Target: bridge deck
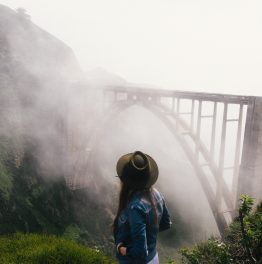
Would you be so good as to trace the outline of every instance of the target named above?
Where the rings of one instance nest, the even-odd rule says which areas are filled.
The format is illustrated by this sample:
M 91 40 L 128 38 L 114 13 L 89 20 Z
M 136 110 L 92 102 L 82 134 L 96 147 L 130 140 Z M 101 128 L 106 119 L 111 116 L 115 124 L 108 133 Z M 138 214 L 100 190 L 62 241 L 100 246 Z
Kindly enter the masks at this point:
M 256 97 L 252 96 L 233 95 L 229 94 L 210 93 L 198 92 L 184 91 L 176 90 L 162 90 L 149 88 L 145 88 L 136 86 L 107 86 L 105 91 L 109 91 L 123 93 L 123 92 L 135 94 L 137 93 L 147 95 L 151 95 L 165 97 L 174 97 L 182 99 L 187 99 L 205 101 L 220 102 L 236 104 L 242 103 L 243 104 L 248 104 L 249 100 Z

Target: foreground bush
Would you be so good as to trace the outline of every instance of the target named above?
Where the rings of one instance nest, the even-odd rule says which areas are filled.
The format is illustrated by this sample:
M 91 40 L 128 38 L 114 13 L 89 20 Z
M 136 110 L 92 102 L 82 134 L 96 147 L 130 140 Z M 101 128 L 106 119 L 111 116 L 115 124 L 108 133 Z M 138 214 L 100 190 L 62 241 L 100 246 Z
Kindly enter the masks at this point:
M 99 250 L 87 248 L 68 240 L 66 240 L 52 236 L 39 235 L 35 234 L 16 234 L 16 235 L 1 237 L 0 240 L 0 264 L 27 264 L 31 263 L 40 264 L 77 264 L 109 264 L 116 263 L 111 259 L 103 255 Z
M 219 239 L 212 238 L 196 245 L 192 248 L 185 248 L 180 250 L 182 257 L 182 263 L 199 264 L 242 264 L 247 263 L 256 264 L 254 263 L 262 264 L 262 203 L 257 206 L 256 210 L 252 213 L 253 199 L 248 196 L 244 195 L 240 198 L 241 204 L 239 210 L 239 215 L 228 228 L 223 238 Z
M 262 263 L 262 203 L 257 206 L 256 210 L 252 213 L 253 199 L 245 195 L 241 197 L 241 205 L 239 211 L 239 217 L 231 224 L 226 233 L 224 237 L 224 241 L 228 244 L 229 251 L 236 264 L 249 263 Z
M 200 264 L 198 263 L 205 264 L 209 264 L 213 263 L 220 264 L 232 264 L 234 263 L 228 251 L 226 244 L 214 238 L 212 238 L 208 240 L 200 243 L 195 246 L 194 248 L 190 249 L 185 248 L 180 250 L 181 255 L 182 253 L 183 259 L 183 263 Z

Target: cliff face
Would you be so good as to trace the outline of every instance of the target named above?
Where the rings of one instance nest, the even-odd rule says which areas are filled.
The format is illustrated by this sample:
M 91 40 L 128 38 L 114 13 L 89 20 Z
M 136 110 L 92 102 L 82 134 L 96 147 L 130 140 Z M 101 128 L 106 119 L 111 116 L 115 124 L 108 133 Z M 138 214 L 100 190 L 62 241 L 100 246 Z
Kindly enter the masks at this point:
M 71 49 L 65 44 L 47 32 L 32 23 L 29 17 L 23 10 L 19 10 L 16 12 L 9 8 L 2 5 L 0 5 L 0 33 L 1 45 L 0 49 L 1 53 L 10 57 L 11 57 L 13 65 L 17 64 L 22 66 L 30 73 L 42 80 L 46 77 L 46 81 L 55 79 L 56 81 L 60 78 L 70 81 L 74 79 L 78 79 L 80 77 L 81 71 L 77 61 Z
M 64 175 L 64 154 L 66 142 L 66 128 L 68 116 L 67 112 L 69 96 L 73 94 L 71 83 L 82 78 L 82 72 L 70 48 L 50 34 L 33 24 L 23 10 L 16 12 L 0 4 L 0 234 L 12 233 L 17 231 L 28 232 L 39 232 L 59 234 L 87 244 L 96 245 L 103 245 L 109 249 L 111 244 L 109 240 L 111 232 L 110 226 L 111 220 L 110 210 L 97 202 L 89 190 L 72 192 L 65 184 Z
M 60 233 L 70 221 L 71 215 L 68 198 L 70 193 L 64 184 L 61 172 L 59 155 L 63 144 L 57 139 L 62 130 L 61 124 L 65 121 L 66 114 L 60 109 L 67 105 L 65 93 L 70 81 L 82 74 L 71 49 L 51 35 L 34 25 L 23 11 L 16 12 L 0 4 L 0 197 L 1 201 L 0 228 L 0 233 L 6 233 L 18 231 L 44 231 Z M 57 158 L 47 173 L 44 169 L 48 162 L 44 154 L 52 159 Z M 61 224 L 58 220 L 59 216 L 63 219 Z M 48 177 L 48 181 L 44 180 Z
M 0 108 L 1 112 L 0 117 L 0 135 L 9 137 L 16 147 L 17 156 L 22 156 L 23 146 L 29 142 L 36 145 L 39 150 L 38 154 L 41 158 L 43 167 L 49 162 L 49 170 L 57 170 L 61 162 L 57 157 L 61 156 L 62 142 L 65 133 L 64 128 L 67 119 L 68 89 L 72 82 L 81 78 L 82 73 L 77 61 L 71 49 L 62 42 L 37 26 L 30 21 L 30 19 L 23 10 L 14 11 L 0 4 Z

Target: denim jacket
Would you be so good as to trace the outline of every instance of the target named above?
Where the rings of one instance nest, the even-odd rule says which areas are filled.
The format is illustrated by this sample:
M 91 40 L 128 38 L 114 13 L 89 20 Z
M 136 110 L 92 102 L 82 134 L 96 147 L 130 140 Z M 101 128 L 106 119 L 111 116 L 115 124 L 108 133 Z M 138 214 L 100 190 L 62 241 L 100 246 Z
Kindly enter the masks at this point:
M 114 234 L 116 246 L 121 243 L 127 248 L 127 253 L 124 257 L 118 253 L 116 255 L 120 264 L 146 264 L 155 257 L 157 237 L 158 232 L 170 228 L 171 224 L 170 217 L 163 196 L 154 188 L 152 192 L 155 209 L 154 208 L 146 197 L 144 191 L 139 191 L 134 194 L 127 206 L 120 214 L 118 218 L 118 224 L 117 229 Z

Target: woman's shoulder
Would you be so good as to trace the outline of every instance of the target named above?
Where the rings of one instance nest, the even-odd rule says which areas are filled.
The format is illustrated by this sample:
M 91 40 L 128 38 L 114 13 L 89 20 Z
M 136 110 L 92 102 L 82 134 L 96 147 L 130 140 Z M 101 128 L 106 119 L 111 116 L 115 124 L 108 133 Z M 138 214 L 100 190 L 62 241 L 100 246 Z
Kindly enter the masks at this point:
M 135 193 L 130 200 L 128 206 L 129 209 L 140 209 L 147 212 L 147 211 L 151 209 L 152 205 L 147 192 L 143 191 L 139 191 Z M 158 203 L 163 201 L 163 197 L 161 193 L 155 188 L 154 188 L 150 190 L 151 193 L 154 198 L 155 202 L 157 202 Z
M 130 200 L 128 206 L 129 209 L 136 209 L 140 210 L 147 211 L 149 206 L 150 206 L 150 203 L 145 195 L 143 191 L 139 191 L 135 193 Z
M 135 193 L 130 200 L 128 204 L 130 206 L 128 207 L 133 207 L 142 205 L 144 203 L 143 198 L 143 196 L 139 193 Z
M 155 196 L 156 201 L 160 201 L 164 200 L 164 198 L 161 192 L 155 188 L 153 188 L 152 191 L 154 198 Z

